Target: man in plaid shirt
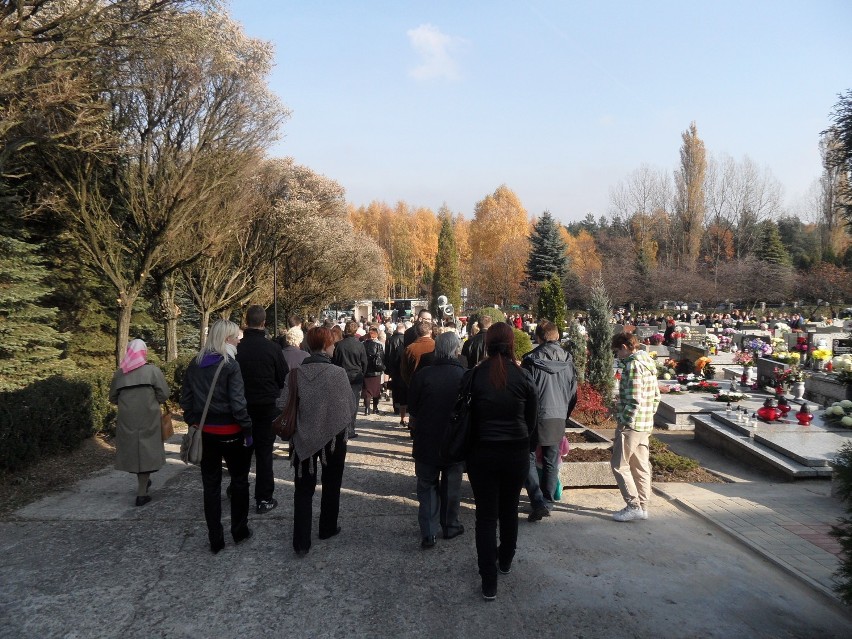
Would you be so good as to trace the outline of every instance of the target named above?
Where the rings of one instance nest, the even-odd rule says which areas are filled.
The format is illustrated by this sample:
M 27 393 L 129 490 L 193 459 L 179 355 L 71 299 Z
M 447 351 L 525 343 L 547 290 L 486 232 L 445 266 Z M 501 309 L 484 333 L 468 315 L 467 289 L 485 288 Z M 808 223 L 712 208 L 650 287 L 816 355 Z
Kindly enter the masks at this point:
M 625 508 L 613 514 L 613 520 L 622 522 L 648 519 L 647 505 L 651 494 L 651 467 L 649 459 L 649 439 L 653 426 L 654 416 L 660 401 L 656 364 L 646 351 L 638 350 L 639 343 L 634 334 L 622 333 L 614 336 L 611 343 L 614 354 L 624 365 L 620 382 L 617 427 L 614 440 L 611 465 L 616 480 L 626 504 Z

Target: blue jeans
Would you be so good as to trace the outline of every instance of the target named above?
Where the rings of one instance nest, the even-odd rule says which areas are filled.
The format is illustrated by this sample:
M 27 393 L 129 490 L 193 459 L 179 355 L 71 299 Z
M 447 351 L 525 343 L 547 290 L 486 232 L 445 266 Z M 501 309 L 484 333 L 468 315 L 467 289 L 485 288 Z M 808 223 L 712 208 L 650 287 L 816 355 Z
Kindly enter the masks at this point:
M 454 534 L 462 527 L 459 519 L 461 485 L 463 470 L 463 463 L 440 466 L 415 461 L 415 474 L 417 478 L 417 493 L 419 504 L 418 515 L 421 537 L 437 536 L 440 527 L 444 535 Z
M 549 511 L 553 509 L 558 480 L 559 445 L 551 446 L 542 446 L 542 473 L 540 481 L 534 452 L 530 453 L 530 468 L 524 484 L 533 509 L 544 507 Z

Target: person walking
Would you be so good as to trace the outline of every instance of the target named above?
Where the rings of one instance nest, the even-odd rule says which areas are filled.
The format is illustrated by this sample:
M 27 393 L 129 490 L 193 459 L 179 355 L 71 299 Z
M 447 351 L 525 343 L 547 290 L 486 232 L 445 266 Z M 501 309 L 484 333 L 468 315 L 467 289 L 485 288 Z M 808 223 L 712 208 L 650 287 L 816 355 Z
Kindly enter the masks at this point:
M 384 358 L 384 348 L 378 339 L 378 329 L 372 325 L 368 331 L 367 338 L 363 343 L 367 358 L 367 369 L 365 373 L 362 393 L 363 397 L 365 416 L 370 414 L 370 404 L 372 401 L 372 413 L 378 414 L 378 406 L 382 391 L 381 379 L 385 369 Z
M 311 548 L 312 514 L 312 500 L 316 487 L 319 462 L 322 467 L 322 494 L 318 533 L 321 540 L 328 539 L 342 532 L 338 522 L 341 487 L 347 449 L 347 436 L 358 405 L 350 386 L 350 381 L 344 369 L 332 363 L 332 356 L 336 349 L 330 330 L 324 327 L 313 327 L 308 332 L 305 340 L 312 354 L 301 363 L 297 376 L 298 409 L 296 430 L 291 440 L 292 465 L 295 469 L 294 500 L 293 549 L 298 556 L 305 556 Z M 279 410 L 283 410 L 287 403 L 289 390 L 286 384 L 277 403 Z
M 236 359 L 239 364 L 245 387 L 245 395 L 248 413 L 252 423 L 255 461 L 255 501 L 257 514 L 266 514 L 278 505 L 274 498 L 273 449 L 276 436 L 272 428 L 272 422 L 278 413 L 274 405 L 284 384 L 288 369 L 282 350 L 276 343 L 267 339 L 265 331 L 266 309 L 259 305 L 250 305 L 246 313 L 246 327 L 237 349 Z
M 432 361 L 435 344 L 433 335 L 431 322 L 421 322 L 414 325 L 416 338 L 414 342 L 405 348 L 400 365 L 400 371 L 403 379 L 406 385 L 410 386 L 413 375 L 420 368 L 430 365 Z
M 209 405 L 202 429 L 202 458 L 200 466 L 204 493 L 204 509 L 211 551 L 215 554 L 225 547 L 221 515 L 222 460 L 226 463 L 231 479 L 231 532 L 234 542 L 238 544 L 252 536 L 252 530 L 248 527 L 249 487 L 248 477 L 251 463 L 252 423 L 248 413 L 242 374 L 236 359 L 240 330 L 236 324 L 227 320 L 218 320 L 209 329 L 206 342 L 196 357 L 190 363 L 184 376 L 180 402 L 187 424 L 199 424 L 209 397 Z
M 480 330 L 466 341 L 462 350 L 462 355 L 467 362 L 467 366 L 470 370 L 486 357 L 485 343 L 487 330 L 492 325 L 493 319 L 490 315 L 483 315 L 478 318 Z
M 412 421 L 413 453 L 419 506 L 418 516 L 421 538 L 421 548 L 427 549 L 435 546 L 439 526 L 445 539 L 452 539 L 464 533 L 464 527 L 460 522 L 459 510 L 463 463 L 448 464 L 439 456 L 439 448 L 445 434 L 465 370 L 458 358 L 461 348 L 460 340 L 454 332 L 446 332 L 436 338 L 433 364 L 415 372 L 409 391 L 409 409 Z
M 529 473 L 525 485 L 533 508 L 527 520 L 534 522 L 550 516 L 556 500 L 560 457 L 560 446 L 565 433 L 566 424 L 577 401 L 577 386 L 576 371 L 571 354 L 561 347 L 559 340 L 559 331 L 556 325 L 543 318 L 536 326 L 535 335 L 538 346 L 523 358 L 521 367 L 530 372 L 536 387 L 538 398 L 537 436 L 542 458 L 542 473 L 539 481 L 535 452 L 531 452 Z
M 358 437 L 354 425 L 368 363 L 365 347 L 356 335 L 360 324 L 356 321 L 350 321 L 345 324 L 342 339 L 336 343 L 333 353 L 332 362 L 342 368 L 346 372 L 355 401 L 355 406 L 348 435 L 349 440 Z
M 387 338 L 385 346 L 385 359 L 386 371 L 389 377 L 388 385 L 391 391 L 391 396 L 395 414 L 400 414 L 400 426 L 406 426 L 407 387 L 402 379 L 401 372 L 401 361 L 404 350 L 404 338 L 405 324 L 399 321 L 396 325 L 395 332 Z
M 128 345 L 125 356 L 113 376 L 109 392 L 110 403 L 117 404 L 116 435 L 116 451 L 115 468 L 137 475 L 136 506 L 143 506 L 152 500 L 148 492 L 151 483 L 150 476 L 165 464 L 165 452 L 162 437 L 160 404 L 165 403 L 169 396 L 169 387 L 162 372 L 158 367 L 147 363 L 147 345 L 140 339 L 134 339 Z
M 289 371 L 299 367 L 302 361 L 308 357 L 309 353 L 301 348 L 304 341 L 304 333 L 300 327 L 290 327 L 285 334 L 285 345 L 282 350 L 285 361 Z
M 519 497 L 529 470 L 529 453 L 536 448 L 537 394 L 532 376 L 514 361 L 514 332 L 506 322 L 497 322 L 488 329 L 485 342 L 487 357 L 480 365 L 465 374 L 473 376 L 471 391 L 471 410 L 475 440 L 465 462 L 474 496 L 476 517 L 476 549 L 483 596 L 487 601 L 496 599 L 498 566 L 502 575 L 510 572 L 517 542 Z M 499 548 L 496 537 L 499 520 Z
M 613 442 L 611 467 L 622 496 L 626 504 L 625 508 L 613 514 L 613 520 L 621 522 L 648 519 L 648 505 L 651 493 L 651 467 L 649 457 L 649 441 L 653 426 L 654 416 L 660 401 L 660 396 L 655 362 L 646 351 L 639 350 L 639 343 L 634 334 L 622 333 L 613 337 L 611 343 L 614 354 L 624 365 L 619 386 L 619 397 L 616 415 L 617 427 Z

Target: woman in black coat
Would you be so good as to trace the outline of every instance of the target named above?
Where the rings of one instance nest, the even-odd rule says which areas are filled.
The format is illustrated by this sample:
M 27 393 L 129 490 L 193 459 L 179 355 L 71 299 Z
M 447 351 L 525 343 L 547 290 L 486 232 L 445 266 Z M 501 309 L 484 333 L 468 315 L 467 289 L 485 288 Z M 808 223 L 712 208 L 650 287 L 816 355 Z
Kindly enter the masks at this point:
M 439 448 L 444 436 L 465 370 L 458 358 L 462 345 L 455 332 L 446 332 L 437 336 L 432 365 L 420 368 L 413 376 L 408 397 L 408 409 L 412 417 L 413 453 L 419 505 L 418 516 L 422 548 L 427 549 L 435 545 L 439 527 L 445 539 L 451 539 L 465 532 L 459 516 L 460 494 L 464 463 L 449 464 L 440 457 Z
M 467 374 L 473 375 L 471 408 L 475 439 L 466 461 L 468 474 L 475 499 L 476 513 L 476 545 L 483 597 L 487 600 L 496 599 L 498 566 L 501 573 L 506 574 L 510 572 L 517 542 L 519 497 L 529 470 L 529 454 L 536 446 L 537 394 L 532 377 L 515 362 L 514 355 L 514 332 L 506 323 L 494 323 L 488 330 L 485 339 L 487 359 Z M 500 535 L 499 549 L 496 538 L 498 520 Z

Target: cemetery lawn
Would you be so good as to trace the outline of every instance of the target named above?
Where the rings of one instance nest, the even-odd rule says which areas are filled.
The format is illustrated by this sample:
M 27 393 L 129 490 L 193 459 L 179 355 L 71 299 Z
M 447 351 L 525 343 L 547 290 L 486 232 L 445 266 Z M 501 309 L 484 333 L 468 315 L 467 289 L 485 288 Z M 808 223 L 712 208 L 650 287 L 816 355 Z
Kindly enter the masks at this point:
M 652 482 L 715 483 L 724 483 L 724 481 L 701 467 L 697 461 L 674 453 L 660 440 L 652 436 L 650 442 L 650 455 L 652 467 Z M 583 449 L 573 448 L 565 459 L 565 463 L 593 461 L 611 461 L 611 449 Z
M 112 438 L 100 434 L 83 441 L 79 448 L 67 453 L 45 458 L 17 473 L 0 472 L 0 517 L 5 517 L 10 513 L 50 493 L 75 483 L 95 471 L 105 468 L 113 462 L 115 450 Z

